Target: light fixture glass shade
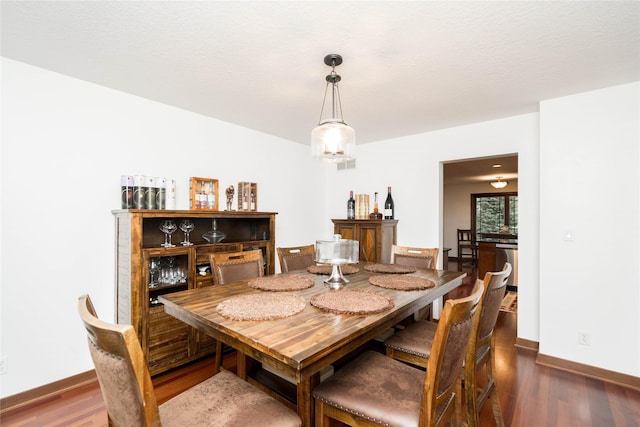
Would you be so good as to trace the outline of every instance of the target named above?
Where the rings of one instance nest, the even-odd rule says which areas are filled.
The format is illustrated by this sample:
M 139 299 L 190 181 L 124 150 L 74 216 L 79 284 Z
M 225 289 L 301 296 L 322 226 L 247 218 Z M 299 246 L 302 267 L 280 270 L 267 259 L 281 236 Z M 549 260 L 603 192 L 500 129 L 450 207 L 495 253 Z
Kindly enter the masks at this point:
M 500 189 L 504 188 L 508 185 L 508 181 L 502 181 L 501 178 L 497 178 L 499 179 L 496 181 L 491 182 L 491 185 L 495 188 Z
M 321 123 L 312 130 L 311 137 L 311 143 L 312 157 L 325 160 L 329 162 L 338 163 L 350 160 L 355 159 L 355 130 L 343 122 L 336 119 L 337 120 L 328 120 Z

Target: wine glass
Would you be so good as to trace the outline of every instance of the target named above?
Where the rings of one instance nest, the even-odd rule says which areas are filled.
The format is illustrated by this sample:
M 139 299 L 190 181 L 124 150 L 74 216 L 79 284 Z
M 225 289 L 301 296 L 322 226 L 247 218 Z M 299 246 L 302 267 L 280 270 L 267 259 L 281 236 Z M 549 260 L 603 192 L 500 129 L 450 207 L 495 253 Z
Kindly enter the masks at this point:
M 165 220 L 161 222 L 159 229 L 165 234 L 165 242 L 160 246 L 165 247 L 173 247 L 176 245 L 171 244 L 171 236 L 177 229 L 175 222 L 171 220 Z
M 190 233 L 195 227 L 194 223 L 190 220 L 185 219 L 181 222 L 179 226 L 180 230 L 184 232 L 185 237 L 183 242 L 180 243 L 185 246 L 190 246 L 194 244 L 189 241 L 189 235 Z
M 160 271 L 160 263 L 158 258 L 153 258 L 150 260 L 149 269 L 150 277 L 149 288 L 154 288 L 158 286 L 159 286 L 159 282 L 155 282 L 155 274 Z

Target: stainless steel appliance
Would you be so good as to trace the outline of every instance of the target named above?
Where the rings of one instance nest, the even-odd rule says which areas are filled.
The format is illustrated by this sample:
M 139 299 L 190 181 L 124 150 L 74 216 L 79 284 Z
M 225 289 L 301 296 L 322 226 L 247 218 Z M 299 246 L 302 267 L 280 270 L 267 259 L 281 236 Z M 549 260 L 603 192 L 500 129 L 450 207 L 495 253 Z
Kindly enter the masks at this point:
M 507 286 L 518 286 L 518 251 L 517 246 L 504 244 L 496 244 L 496 267 L 501 270 L 503 267 L 505 262 L 509 262 L 512 266 L 512 273 L 509 278 L 507 282 Z

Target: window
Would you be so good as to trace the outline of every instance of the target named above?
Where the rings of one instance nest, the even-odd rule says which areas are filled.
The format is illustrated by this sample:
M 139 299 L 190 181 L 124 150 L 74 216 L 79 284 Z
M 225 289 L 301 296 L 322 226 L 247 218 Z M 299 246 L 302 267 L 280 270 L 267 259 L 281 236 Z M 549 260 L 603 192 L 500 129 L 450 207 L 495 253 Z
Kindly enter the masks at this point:
M 472 231 L 476 240 L 488 237 L 499 237 L 516 238 L 518 233 L 518 197 L 517 193 L 484 193 L 484 194 L 471 194 L 472 210 Z

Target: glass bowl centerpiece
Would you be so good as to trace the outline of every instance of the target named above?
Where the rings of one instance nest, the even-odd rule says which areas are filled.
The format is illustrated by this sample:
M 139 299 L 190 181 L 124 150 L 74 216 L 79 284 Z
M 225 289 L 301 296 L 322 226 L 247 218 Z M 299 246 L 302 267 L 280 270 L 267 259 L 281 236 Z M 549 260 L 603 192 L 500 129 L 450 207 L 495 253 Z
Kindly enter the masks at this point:
M 328 264 L 332 266 L 332 272 L 329 278 L 323 281 L 331 289 L 341 289 L 349 282 L 342 273 L 341 266 L 347 264 L 354 264 L 359 262 L 359 241 L 343 239 L 340 234 L 335 234 L 333 240 L 316 240 L 315 262 L 323 264 Z

